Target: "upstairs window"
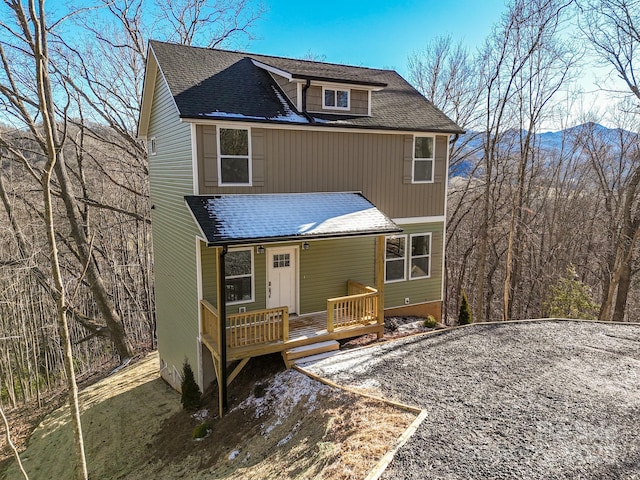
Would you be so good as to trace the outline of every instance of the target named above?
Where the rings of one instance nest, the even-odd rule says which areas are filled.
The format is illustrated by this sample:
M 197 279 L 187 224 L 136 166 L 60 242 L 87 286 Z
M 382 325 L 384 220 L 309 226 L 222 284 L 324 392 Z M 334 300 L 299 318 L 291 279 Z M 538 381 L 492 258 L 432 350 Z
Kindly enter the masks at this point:
M 242 185 L 251 185 L 250 138 L 250 133 L 248 129 L 228 128 L 219 127 L 218 131 L 219 165 L 219 184 L 231 186 Z
M 253 301 L 253 253 L 252 249 L 243 249 L 239 250 L 230 250 L 225 257 L 225 269 L 226 301 L 229 303 L 244 303 Z
M 433 182 L 434 176 L 434 146 L 435 140 L 433 136 L 416 136 L 414 139 L 413 173 L 413 183 L 429 183 Z
M 349 110 L 350 106 L 350 94 L 349 90 L 343 90 L 335 89 L 323 88 L 323 108 L 326 109 L 345 110 Z

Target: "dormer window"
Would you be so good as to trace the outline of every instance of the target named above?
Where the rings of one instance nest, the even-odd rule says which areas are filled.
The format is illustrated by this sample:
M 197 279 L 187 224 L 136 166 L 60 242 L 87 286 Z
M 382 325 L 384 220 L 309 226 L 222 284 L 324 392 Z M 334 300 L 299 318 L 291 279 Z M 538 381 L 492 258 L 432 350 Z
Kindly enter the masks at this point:
M 346 110 L 350 110 L 350 91 L 348 90 L 332 89 L 323 87 L 323 109 Z

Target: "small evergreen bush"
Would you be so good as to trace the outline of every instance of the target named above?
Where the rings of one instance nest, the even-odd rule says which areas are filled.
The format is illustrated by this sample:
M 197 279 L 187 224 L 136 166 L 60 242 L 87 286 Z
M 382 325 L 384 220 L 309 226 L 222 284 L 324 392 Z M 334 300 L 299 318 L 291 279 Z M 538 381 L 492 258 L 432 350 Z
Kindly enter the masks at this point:
M 183 378 L 181 386 L 182 393 L 181 398 L 181 403 L 184 409 L 190 411 L 194 411 L 199 408 L 201 400 L 201 392 L 198 385 L 195 380 L 193 372 L 186 358 L 183 364 Z
M 255 398 L 259 398 L 264 397 L 266 393 L 266 389 L 264 385 L 260 383 L 256 383 L 254 387 L 253 392 Z
M 428 315 L 425 319 L 423 323 L 423 326 L 427 328 L 434 328 L 438 325 L 438 321 L 431 315 Z
M 203 438 L 208 434 L 211 429 L 209 423 L 205 422 L 200 424 L 195 427 L 192 433 L 192 438 L 194 439 L 198 439 Z
M 458 325 L 467 325 L 472 323 L 472 313 L 468 301 L 467 296 L 465 291 L 463 291 L 462 296 L 459 313 L 458 320 Z

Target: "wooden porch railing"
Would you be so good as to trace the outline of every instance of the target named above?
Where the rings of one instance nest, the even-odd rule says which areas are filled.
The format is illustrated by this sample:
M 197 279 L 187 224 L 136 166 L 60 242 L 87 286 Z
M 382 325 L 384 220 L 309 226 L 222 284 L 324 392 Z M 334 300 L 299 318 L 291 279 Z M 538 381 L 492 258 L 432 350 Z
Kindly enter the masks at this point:
M 336 328 L 367 324 L 374 320 L 378 320 L 378 308 L 379 294 L 377 290 L 354 281 L 348 280 L 347 285 L 348 296 L 332 298 L 327 300 L 327 332 L 333 332 Z
M 227 344 L 229 348 L 242 347 L 279 341 L 287 342 L 289 335 L 289 322 L 288 307 L 279 307 L 281 308 L 268 309 L 228 315 L 227 318 Z
M 202 299 L 200 302 L 202 325 L 202 334 L 209 336 L 216 346 L 219 346 L 220 338 L 220 324 L 217 310 L 209 301 Z
M 279 341 L 287 341 L 289 336 L 288 307 L 270 309 L 227 315 L 227 348 L 241 347 Z M 206 300 L 200 300 L 202 315 L 202 334 L 209 336 L 211 341 L 219 348 L 220 338 L 220 324 L 217 309 Z

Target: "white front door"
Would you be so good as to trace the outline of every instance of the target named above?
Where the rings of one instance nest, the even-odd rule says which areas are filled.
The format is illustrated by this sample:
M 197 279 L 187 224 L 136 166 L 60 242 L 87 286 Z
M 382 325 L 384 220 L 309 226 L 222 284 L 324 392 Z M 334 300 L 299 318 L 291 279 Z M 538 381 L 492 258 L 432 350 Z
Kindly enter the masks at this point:
M 289 308 L 289 313 L 297 313 L 297 290 L 298 286 L 297 275 L 297 247 L 278 247 L 267 249 L 267 308 L 274 308 L 286 306 Z

